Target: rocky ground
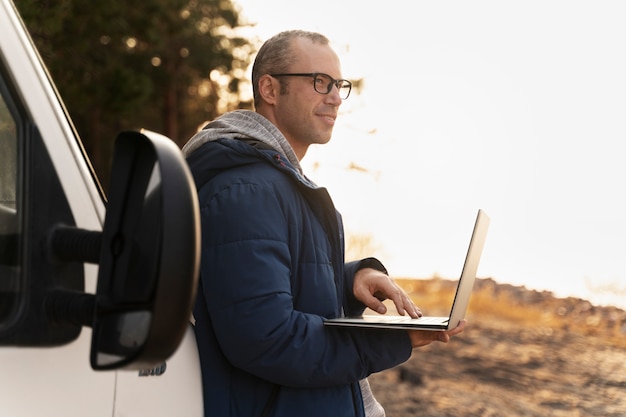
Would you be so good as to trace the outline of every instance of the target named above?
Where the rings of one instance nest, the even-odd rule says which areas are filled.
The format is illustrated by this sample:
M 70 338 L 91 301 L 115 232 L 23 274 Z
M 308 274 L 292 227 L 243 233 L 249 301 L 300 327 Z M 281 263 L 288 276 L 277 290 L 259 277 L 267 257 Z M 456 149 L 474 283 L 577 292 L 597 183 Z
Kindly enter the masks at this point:
M 426 416 L 431 417 L 485 416 L 572 417 L 582 416 L 609 417 L 626 417 L 626 311 L 608 307 L 594 307 L 586 301 L 577 299 L 557 299 L 547 292 L 528 291 L 523 288 L 497 284 L 491 280 L 478 280 L 468 314 L 469 326 L 465 332 L 446 345 L 438 343 L 416 350 L 410 360 L 401 366 L 370 376 L 373 393 L 385 408 L 388 417 Z M 456 284 L 450 280 L 421 280 L 418 289 L 413 282 L 407 287 L 420 306 L 430 303 L 442 305 L 438 297 Z

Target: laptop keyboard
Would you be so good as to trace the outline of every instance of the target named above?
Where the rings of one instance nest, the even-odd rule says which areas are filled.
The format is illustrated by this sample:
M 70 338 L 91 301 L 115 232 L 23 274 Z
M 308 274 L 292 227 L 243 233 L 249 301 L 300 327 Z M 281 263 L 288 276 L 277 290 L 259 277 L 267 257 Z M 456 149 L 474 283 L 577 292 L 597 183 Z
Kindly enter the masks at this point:
M 449 319 L 450 318 L 444 317 L 422 317 L 418 319 L 417 318 L 417 323 L 430 324 L 444 324 L 448 323 Z
M 449 317 L 423 317 L 416 319 L 409 316 L 375 316 L 370 319 L 374 321 L 380 321 L 382 320 L 388 323 L 403 323 L 407 322 L 419 324 L 445 324 L 449 321 Z

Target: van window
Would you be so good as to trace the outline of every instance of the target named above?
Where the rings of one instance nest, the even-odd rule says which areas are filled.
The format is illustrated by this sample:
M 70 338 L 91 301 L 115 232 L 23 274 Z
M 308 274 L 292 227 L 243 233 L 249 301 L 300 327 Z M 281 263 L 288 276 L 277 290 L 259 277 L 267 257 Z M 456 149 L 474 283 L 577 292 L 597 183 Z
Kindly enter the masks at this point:
M 21 230 L 19 195 L 20 191 L 20 159 L 18 153 L 18 133 L 16 120 L 8 105 L 7 99 L 8 95 L 1 78 L 0 81 L 0 328 L 12 318 L 16 309 L 20 285 L 20 252 Z
M 52 231 L 57 225 L 77 227 L 68 199 L 38 126 L 20 100 L 20 86 L 15 84 L 0 60 L 0 345 L 35 346 L 47 346 L 64 344 L 76 339 L 80 333 L 82 326 L 78 323 L 58 320 L 49 302 L 52 291 L 84 292 L 84 265 L 79 262 L 57 262 L 51 256 L 49 239 Z M 35 106 L 31 111 L 37 112 L 44 108 Z M 60 140 L 54 146 L 62 146 L 66 141 Z M 72 163 L 74 159 L 66 157 L 67 163 Z

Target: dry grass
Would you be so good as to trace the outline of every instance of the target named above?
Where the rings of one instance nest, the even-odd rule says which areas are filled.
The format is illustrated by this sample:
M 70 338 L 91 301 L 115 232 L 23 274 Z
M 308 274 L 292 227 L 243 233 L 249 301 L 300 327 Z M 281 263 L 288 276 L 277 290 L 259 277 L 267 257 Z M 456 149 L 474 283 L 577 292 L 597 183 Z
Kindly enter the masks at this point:
M 530 327 L 534 326 L 550 334 L 557 331 L 567 331 L 593 337 L 604 343 L 619 347 L 626 347 L 626 312 L 620 309 L 595 307 L 583 300 L 569 298 L 561 299 L 519 288 L 513 292 L 500 290 L 500 286 L 496 285 L 476 285 L 468 309 L 467 317 L 470 322 L 488 318 L 504 326 Z M 453 300 L 457 281 L 434 278 L 430 279 L 399 279 L 395 280 L 411 297 L 416 304 L 428 315 L 447 315 Z M 523 298 L 524 293 L 535 297 Z

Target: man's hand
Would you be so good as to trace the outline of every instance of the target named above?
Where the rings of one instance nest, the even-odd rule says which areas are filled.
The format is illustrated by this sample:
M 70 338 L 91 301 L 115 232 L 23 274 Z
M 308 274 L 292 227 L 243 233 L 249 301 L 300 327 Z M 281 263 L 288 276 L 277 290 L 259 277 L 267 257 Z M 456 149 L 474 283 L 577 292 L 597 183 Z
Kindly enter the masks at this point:
M 414 348 L 425 346 L 435 341 L 446 343 L 449 342 L 451 337 L 461 333 L 464 331 L 466 324 L 466 320 L 461 320 L 458 326 L 453 329 L 445 331 L 410 330 L 408 331 L 412 346 Z
M 369 308 L 381 314 L 385 314 L 387 310 L 386 306 L 381 301 L 388 299 L 392 300 L 399 314 L 403 315 L 407 312 L 412 318 L 417 318 L 422 316 L 420 309 L 416 306 L 406 292 L 401 288 L 385 273 L 372 268 L 363 268 L 355 273 L 353 287 L 353 293 L 355 297 Z

